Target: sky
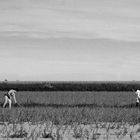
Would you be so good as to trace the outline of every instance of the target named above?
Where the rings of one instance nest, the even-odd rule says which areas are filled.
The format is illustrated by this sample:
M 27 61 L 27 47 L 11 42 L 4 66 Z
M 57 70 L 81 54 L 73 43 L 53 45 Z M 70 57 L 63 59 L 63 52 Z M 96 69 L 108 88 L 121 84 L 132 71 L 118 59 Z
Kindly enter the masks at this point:
M 140 5 L 140 0 L 70 0 L 11 0 L 0 0 L 0 81 L 6 79 L 10 81 L 20 80 L 21 81 L 123 81 L 140 80 L 140 11 L 139 13 Z

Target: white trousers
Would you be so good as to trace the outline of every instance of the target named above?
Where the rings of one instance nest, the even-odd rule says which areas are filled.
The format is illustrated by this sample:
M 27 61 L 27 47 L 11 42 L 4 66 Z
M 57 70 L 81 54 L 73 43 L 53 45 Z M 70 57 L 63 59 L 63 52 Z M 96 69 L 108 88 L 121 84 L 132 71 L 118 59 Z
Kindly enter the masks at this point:
M 11 98 L 10 100 L 7 96 L 3 96 L 5 97 L 5 100 L 3 106 L 5 109 L 6 104 L 9 103 L 9 109 L 11 109 L 11 105 L 12 103 Z

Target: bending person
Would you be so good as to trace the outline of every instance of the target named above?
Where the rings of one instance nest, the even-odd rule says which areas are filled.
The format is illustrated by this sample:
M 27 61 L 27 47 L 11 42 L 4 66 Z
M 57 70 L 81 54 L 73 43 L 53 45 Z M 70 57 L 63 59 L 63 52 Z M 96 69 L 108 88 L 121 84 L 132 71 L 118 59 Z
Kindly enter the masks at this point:
M 135 92 L 137 96 L 136 101 L 136 105 L 137 107 L 140 103 L 140 90 L 138 90 Z
M 9 103 L 9 109 L 11 109 L 12 99 L 12 97 L 16 105 L 17 103 L 15 94 L 17 91 L 12 89 L 4 95 L 5 99 L 3 106 L 5 109 L 6 104 Z

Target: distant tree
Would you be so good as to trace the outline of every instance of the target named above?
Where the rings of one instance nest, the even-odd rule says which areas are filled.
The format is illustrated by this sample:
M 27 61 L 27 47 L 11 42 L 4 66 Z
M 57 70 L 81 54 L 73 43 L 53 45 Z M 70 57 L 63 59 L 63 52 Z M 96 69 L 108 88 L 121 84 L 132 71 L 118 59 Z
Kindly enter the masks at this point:
M 6 82 L 9 80 L 5 79 L 3 80 Z

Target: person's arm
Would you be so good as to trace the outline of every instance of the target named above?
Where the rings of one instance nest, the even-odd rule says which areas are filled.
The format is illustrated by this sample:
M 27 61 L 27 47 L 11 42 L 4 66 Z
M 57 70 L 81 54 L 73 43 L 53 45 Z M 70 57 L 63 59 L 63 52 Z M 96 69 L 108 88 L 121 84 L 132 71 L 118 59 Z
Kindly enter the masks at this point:
M 16 96 L 15 98 L 15 93 L 13 93 L 13 98 L 15 103 L 17 103 Z

